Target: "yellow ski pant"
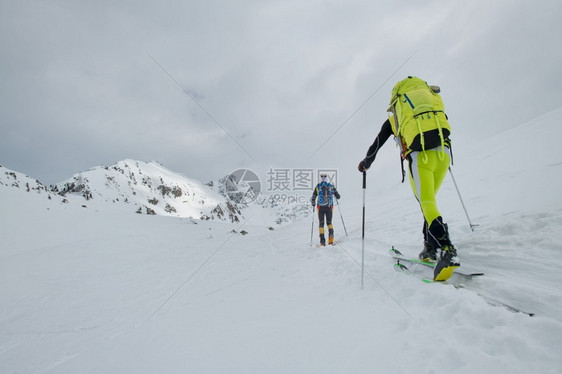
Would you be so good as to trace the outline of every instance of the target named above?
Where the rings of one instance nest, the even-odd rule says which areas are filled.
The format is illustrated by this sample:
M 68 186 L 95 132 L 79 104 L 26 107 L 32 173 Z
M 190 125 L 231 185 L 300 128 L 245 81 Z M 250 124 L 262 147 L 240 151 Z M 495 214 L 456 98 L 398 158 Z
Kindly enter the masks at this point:
M 420 204 L 425 219 L 429 227 L 434 220 L 441 215 L 438 209 L 436 199 L 436 195 L 447 173 L 450 162 L 450 149 L 445 146 L 444 150 L 440 147 L 428 150 L 412 152 L 408 155 L 410 183 L 414 194 Z

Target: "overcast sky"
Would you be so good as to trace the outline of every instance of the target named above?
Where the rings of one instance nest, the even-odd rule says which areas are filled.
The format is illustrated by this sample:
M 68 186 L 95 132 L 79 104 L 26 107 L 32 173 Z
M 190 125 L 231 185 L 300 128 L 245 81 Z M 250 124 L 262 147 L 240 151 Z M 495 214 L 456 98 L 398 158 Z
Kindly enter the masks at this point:
M 392 85 L 409 75 L 417 75 L 432 84 L 440 85 L 453 130 L 453 142 L 457 147 L 518 125 L 562 105 L 562 2 L 558 0 L 512 1 L 492 0 L 456 1 L 390 1 L 210 0 L 110 1 L 0 0 L 0 164 L 52 185 L 97 165 L 111 165 L 122 159 L 157 160 L 170 169 L 205 182 L 246 166 L 265 178 L 268 168 L 338 168 L 340 179 L 359 179 L 355 166 L 363 158 L 385 118 Z M 394 145 L 385 146 L 396 158 Z M 393 168 L 399 163 L 392 157 Z

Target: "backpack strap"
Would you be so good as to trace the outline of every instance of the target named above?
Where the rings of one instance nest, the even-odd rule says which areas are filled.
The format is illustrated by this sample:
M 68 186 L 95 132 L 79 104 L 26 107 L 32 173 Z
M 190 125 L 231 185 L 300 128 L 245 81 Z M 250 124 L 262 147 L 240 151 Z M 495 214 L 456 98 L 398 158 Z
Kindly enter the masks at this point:
M 399 100 L 399 94 L 396 95 L 392 100 L 387 112 L 391 113 L 393 119 L 395 131 L 392 131 L 396 134 L 395 139 L 398 135 L 397 141 L 399 144 L 401 151 L 400 157 L 401 163 L 401 167 L 402 183 L 404 183 L 406 174 L 404 166 L 404 160 L 407 154 L 407 150 L 404 145 L 400 139 L 399 134 L 399 125 L 395 107 L 396 102 Z
M 443 134 L 442 128 L 439 121 L 438 114 L 434 112 L 434 116 L 437 124 L 439 135 L 441 142 L 441 151 L 439 154 L 439 160 L 442 161 L 444 160 L 445 154 L 445 142 Z
M 418 116 L 414 116 L 415 119 L 418 126 L 418 130 L 420 135 L 420 142 L 422 149 L 423 160 L 424 164 L 427 164 L 428 162 L 428 157 L 426 153 L 425 147 L 425 143 L 424 136 Z

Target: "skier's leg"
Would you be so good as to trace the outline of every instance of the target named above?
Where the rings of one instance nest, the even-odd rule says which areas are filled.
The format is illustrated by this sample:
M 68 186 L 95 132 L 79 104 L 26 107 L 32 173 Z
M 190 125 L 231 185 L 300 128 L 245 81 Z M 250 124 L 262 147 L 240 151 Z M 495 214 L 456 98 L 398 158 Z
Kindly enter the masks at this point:
M 425 151 L 427 157 L 425 162 L 419 152 L 410 158 L 410 179 L 413 191 L 420 204 L 425 219 L 428 225 L 427 236 L 429 245 L 433 247 L 441 249 L 439 259 L 434 270 L 434 280 L 445 280 L 449 278 L 453 270 L 460 265 L 456 250 L 450 241 L 447 224 L 443 220 L 438 210 L 435 196 L 441 185 L 447 172 L 450 160 L 449 151 L 444 156 L 439 149 L 433 149 Z
M 448 149 L 444 156 L 439 157 L 440 148 L 435 149 L 426 150 L 427 162 L 423 162 L 423 156 L 421 152 L 412 152 L 408 158 L 410 162 L 409 164 L 410 180 L 413 192 L 419 202 L 426 222 L 424 232 L 426 241 L 431 247 L 440 248 L 450 244 L 447 227 L 442 218 L 437 206 L 436 198 L 436 194 L 444 179 L 448 168 L 450 159 Z
M 319 206 L 318 208 L 319 228 L 320 245 L 325 245 L 324 227 L 325 217 L 325 213 L 323 209 L 323 207 Z
M 333 244 L 333 241 L 334 233 L 332 221 L 333 213 L 333 206 L 329 207 L 326 207 L 326 219 L 328 227 L 329 233 L 329 244 Z

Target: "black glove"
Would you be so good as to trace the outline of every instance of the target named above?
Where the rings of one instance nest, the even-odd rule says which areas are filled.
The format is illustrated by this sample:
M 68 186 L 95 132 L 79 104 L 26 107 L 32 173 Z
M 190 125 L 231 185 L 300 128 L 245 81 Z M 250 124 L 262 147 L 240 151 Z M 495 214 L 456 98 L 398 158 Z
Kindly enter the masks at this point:
M 365 172 L 369 168 L 366 164 L 365 160 L 364 160 L 360 161 L 360 162 L 358 166 L 358 170 L 361 172 Z
M 316 200 L 315 202 L 316 199 L 313 197 L 312 199 L 311 197 L 311 204 L 313 208 L 316 204 Z

